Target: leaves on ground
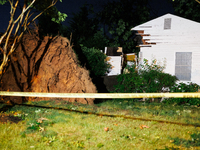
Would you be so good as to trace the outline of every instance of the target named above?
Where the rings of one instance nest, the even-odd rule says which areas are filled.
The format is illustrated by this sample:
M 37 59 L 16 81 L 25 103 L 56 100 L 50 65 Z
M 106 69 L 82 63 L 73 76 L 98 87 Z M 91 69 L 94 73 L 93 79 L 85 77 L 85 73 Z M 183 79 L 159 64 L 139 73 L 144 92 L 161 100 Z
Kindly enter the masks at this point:
M 140 129 L 146 128 L 150 128 L 148 126 L 144 125 L 140 125 Z

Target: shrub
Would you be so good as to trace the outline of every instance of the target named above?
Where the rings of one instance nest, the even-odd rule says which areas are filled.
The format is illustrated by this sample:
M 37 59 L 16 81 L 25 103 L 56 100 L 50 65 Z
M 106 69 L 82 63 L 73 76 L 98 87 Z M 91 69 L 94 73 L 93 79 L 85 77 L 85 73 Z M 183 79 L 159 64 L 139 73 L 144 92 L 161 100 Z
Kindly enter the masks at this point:
M 190 83 L 186 84 L 181 82 L 181 83 L 176 84 L 170 88 L 170 92 L 174 92 L 178 93 L 183 92 L 198 92 L 198 91 L 200 88 L 200 86 L 194 83 Z M 200 99 L 198 98 L 170 98 L 168 99 L 162 102 L 165 102 L 163 103 L 173 104 L 175 103 L 179 105 L 187 103 L 187 104 L 192 105 L 200 105 Z
M 146 86 L 142 89 L 147 93 L 154 93 L 152 92 L 158 93 L 162 91 L 163 87 L 167 87 L 169 88 L 173 86 L 177 80 L 176 76 L 173 76 L 169 74 L 163 72 L 165 66 L 158 65 L 156 60 L 153 60 L 151 64 L 148 64 L 148 60 L 144 59 L 144 65 L 141 65 L 139 72 L 139 75 L 144 79 L 144 83 L 142 83 Z
M 105 75 L 108 71 L 110 67 L 110 65 L 105 61 L 107 60 L 105 60 L 107 56 L 98 49 L 97 49 L 93 47 L 94 48 L 88 48 L 82 45 L 80 45 L 81 47 L 81 49 L 87 60 L 88 68 L 89 69 L 91 74 L 93 75 L 91 76 L 101 76 Z
M 163 87 L 169 87 L 169 88 L 173 86 L 177 80 L 177 78 L 176 77 L 166 73 L 163 73 L 164 67 L 165 66 L 161 66 L 156 63 L 156 60 L 153 60 L 151 64 L 148 64 L 148 62 L 145 58 L 144 60 L 144 65 L 140 65 L 136 66 L 134 65 L 129 67 L 128 70 L 129 73 L 125 74 L 122 74 L 117 77 L 118 81 L 118 85 L 115 86 L 115 92 L 128 93 L 139 93 L 146 92 L 150 93 L 155 92 L 161 92 Z
M 128 72 L 130 73 L 125 74 L 121 74 L 117 76 L 117 79 L 118 83 L 115 87 L 115 91 L 113 92 L 124 93 L 130 93 L 134 92 L 138 93 L 142 92 L 144 87 L 143 82 L 144 84 L 144 78 L 138 74 L 136 69 L 135 66 L 131 66 L 133 67 L 128 68 Z

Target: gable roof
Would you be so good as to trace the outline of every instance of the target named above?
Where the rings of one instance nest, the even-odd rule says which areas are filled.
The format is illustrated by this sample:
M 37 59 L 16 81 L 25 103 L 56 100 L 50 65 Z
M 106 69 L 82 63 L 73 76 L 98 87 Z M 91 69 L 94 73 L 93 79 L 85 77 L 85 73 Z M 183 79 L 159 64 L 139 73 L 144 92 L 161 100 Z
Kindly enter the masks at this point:
M 200 36 L 200 23 L 171 14 L 167 14 L 137 26 L 131 29 L 137 31 L 136 35 L 142 37 L 142 39 L 138 38 L 140 41 L 138 42 L 139 46 L 146 47 L 150 47 L 159 44 L 169 44 L 190 45 L 200 46 L 199 38 Z
M 155 29 L 159 30 L 163 30 L 166 22 L 168 20 L 166 19 L 171 19 L 170 25 L 171 23 L 171 29 L 174 30 L 178 30 L 176 29 L 181 30 L 179 29 L 185 30 L 187 29 L 192 30 L 196 30 L 198 28 L 199 31 L 200 27 L 200 23 L 187 19 L 174 15 L 168 13 L 164 15 L 154 19 L 142 24 L 135 27 L 130 30 L 146 30 L 154 28 Z

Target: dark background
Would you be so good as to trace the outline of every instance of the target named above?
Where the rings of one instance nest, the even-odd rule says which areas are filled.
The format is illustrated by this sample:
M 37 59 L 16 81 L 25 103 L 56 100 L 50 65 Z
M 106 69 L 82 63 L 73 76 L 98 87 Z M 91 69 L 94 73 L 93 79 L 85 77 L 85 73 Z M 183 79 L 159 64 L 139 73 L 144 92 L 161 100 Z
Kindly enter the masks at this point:
M 68 25 L 69 22 L 73 15 L 73 13 L 75 13 L 79 12 L 81 6 L 82 6 L 87 3 L 87 4 L 91 4 L 94 6 L 94 10 L 97 12 L 101 10 L 102 10 L 102 6 L 108 2 L 108 0 L 63 0 L 63 2 L 57 2 L 56 6 L 58 10 L 68 15 L 67 19 L 63 22 L 64 25 Z M 173 7 L 166 1 L 168 0 L 150 0 L 149 6 L 151 9 L 151 18 L 155 18 L 163 15 L 167 13 L 175 14 L 174 13 Z M 0 32 L 4 32 L 6 30 L 10 17 L 9 10 L 10 12 L 10 7 L 9 3 L 4 4 L 6 5 L 0 5 Z

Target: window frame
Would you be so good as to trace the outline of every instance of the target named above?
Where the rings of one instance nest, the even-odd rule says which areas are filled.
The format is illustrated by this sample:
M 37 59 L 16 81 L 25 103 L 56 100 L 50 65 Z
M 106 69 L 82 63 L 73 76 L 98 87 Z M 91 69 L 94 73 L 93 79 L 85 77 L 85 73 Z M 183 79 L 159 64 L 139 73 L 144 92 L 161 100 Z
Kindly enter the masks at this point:
M 170 30 L 171 28 L 171 26 L 172 18 L 165 18 L 164 21 L 164 30 Z
M 175 75 L 179 80 L 186 81 L 191 81 L 192 65 L 192 52 L 176 52 L 175 55 Z

